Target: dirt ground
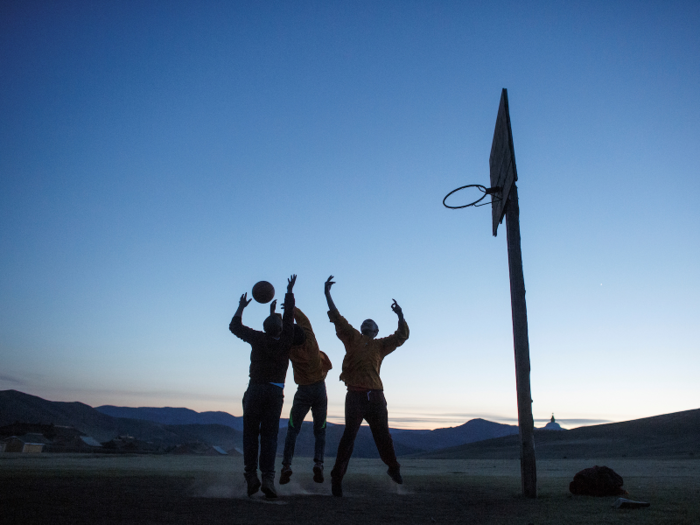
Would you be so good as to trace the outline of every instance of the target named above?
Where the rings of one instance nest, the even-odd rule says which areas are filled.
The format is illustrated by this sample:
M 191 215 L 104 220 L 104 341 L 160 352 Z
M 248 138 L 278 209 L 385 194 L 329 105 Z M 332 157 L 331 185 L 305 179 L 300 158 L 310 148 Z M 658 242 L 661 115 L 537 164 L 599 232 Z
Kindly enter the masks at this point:
M 533 500 L 521 497 L 518 461 L 460 460 L 404 460 L 403 465 L 404 485 L 393 484 L 379 460 L 353 460 L 344 483 L 344 498 L 332 497 L 329 483 L 315 484 L 311 479 L 311 461 L 297 457 L 292 484 L 278 487 L 280 498 L 269 502 L 261 495 L 246 497 L 240 458 L 162 457 L 86 457 L 50 455 L 31 458 L 0 456 L 0 522 L 4 524 L 259 524 L 324 523 L 330 525 L 390 523 L 548 524 L 607 523 L 650 523 L 700 524 L 700 461 L 602 460 L 538 461 L 539 498 Z M 574 473 L 593 464 L 606 464 L 622 475 L 630 498 L 651 502 L 650 508 L 631 510 L 612 509 L 615 498 L 573 497 L 567 491 Z

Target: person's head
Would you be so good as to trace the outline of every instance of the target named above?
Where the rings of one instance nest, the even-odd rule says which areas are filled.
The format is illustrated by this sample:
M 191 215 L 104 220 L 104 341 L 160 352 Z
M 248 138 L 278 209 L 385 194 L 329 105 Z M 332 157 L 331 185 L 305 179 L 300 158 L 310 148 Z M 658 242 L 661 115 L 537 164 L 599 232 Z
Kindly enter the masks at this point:
M 361 333 L 366 336 L 372 339 L 376 337 L 378 333 L 378 327 L 376 323 L 371 319 L 366 319 L 361 326 Z
M 281 317 L 277 314 L 272 314 L 265 319 L 263 323 L 263 328 L 266 334 L 276 338 L 280 336 L 282 332 L 283 326 Z
M 304 344 L 306 340 L 306 334 L 304 330 L 297 324 L 295 324 L 294 327 L 293 342 L 293 346 L 298 346 Z

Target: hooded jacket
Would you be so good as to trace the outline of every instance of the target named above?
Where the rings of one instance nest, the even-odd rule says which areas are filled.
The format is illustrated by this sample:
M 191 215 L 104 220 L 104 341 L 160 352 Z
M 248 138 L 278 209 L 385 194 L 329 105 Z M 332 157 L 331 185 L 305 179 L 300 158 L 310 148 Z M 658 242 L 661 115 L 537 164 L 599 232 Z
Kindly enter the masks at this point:
M 320 350 L 310 322 L 306 315 L 298 308 L 294 308 L 294 319 L 299 327 L 304 330 L 306 337 L 305 342 L 300 345 L 293 346 L 290 352 L 290 359 L 292 363 L 295 383 L 299 385 L 310 385 L 325 380 L 328 371 L 333 367 L 327 355 Z

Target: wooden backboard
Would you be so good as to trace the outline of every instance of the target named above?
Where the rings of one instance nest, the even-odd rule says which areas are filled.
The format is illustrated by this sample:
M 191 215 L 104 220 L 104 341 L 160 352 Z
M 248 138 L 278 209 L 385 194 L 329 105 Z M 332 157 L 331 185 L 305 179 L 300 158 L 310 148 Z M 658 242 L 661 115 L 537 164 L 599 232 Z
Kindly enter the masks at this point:
M 507 89 L 503 88 L 495 128 L 489 161 L 490 169 L 490 183 L 492 188 L 498 187 L 502 190 L 492 195 L 492 223 L 493 235 L 496 236 L 498 225 L 502 222 L 511 188 L 517 179 L 517 174 L 510 118 L 509 114 Z

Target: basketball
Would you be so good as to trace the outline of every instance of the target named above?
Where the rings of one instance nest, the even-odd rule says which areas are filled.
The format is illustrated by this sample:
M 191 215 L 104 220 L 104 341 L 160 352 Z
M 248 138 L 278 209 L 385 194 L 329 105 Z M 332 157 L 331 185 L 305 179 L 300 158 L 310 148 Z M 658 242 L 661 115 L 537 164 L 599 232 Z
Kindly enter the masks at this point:
M 275 290 L 272 284 L 266 281 L 259 281 L 253 286 L 252 293 L 253 298 L 258 302 L 264 304 L 269 302 L 273 299 L 275 294 Z

